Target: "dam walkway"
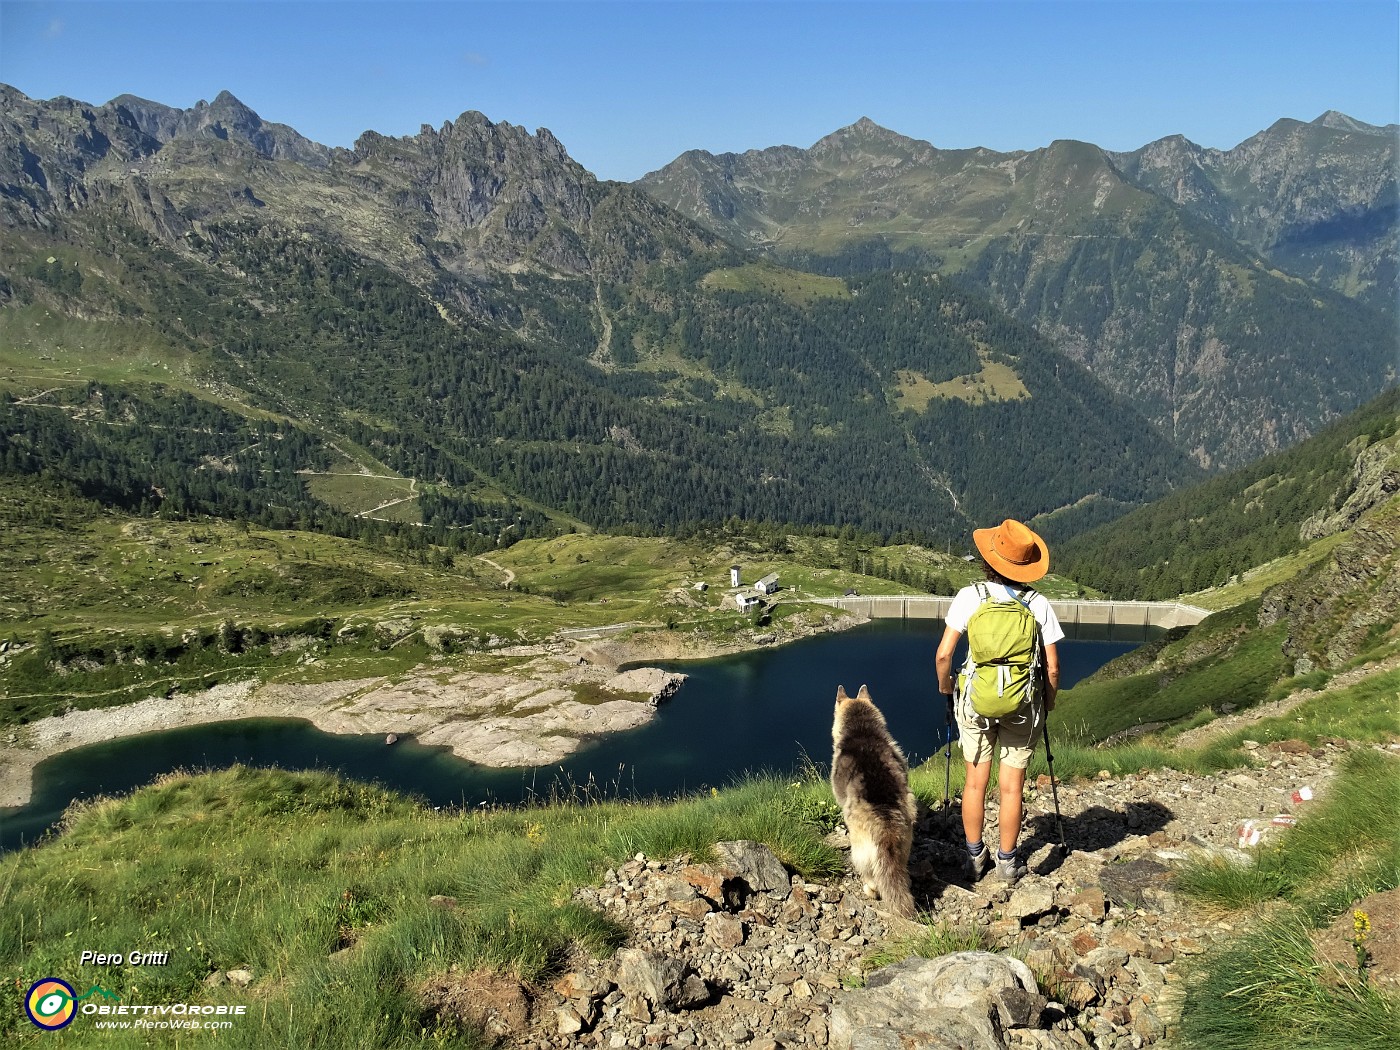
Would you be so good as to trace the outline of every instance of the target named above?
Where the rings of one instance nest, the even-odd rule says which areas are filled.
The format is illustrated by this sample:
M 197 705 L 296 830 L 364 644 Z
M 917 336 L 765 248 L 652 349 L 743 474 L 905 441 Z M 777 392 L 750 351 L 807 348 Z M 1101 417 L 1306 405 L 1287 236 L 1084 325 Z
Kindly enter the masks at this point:
M 1158 629 L 1163 630 L 1196 624 L 1211 614 L 1209 610 L 1177 602 L 1064 600 L 1052 599 L 1051 604 L 1062 625 L 1068 630 L 1072 628 L 1087 629 L 1085 633 L 1095 634 L 1101 631 Z M 805 599 L 811 603 L 831 606 L 874 619 L 943 619 L 952 601 L 952 596 L 863 595 L 821 599 Z

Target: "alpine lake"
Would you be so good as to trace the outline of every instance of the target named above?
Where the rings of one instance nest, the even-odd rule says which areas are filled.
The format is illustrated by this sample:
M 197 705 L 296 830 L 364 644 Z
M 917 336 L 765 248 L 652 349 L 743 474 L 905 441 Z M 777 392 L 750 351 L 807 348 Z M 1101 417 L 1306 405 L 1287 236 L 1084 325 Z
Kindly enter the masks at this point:
M 537 768 L 494 769 L 458 759 L 445 749 L 422 746 L 407 737 L 388 747 L 383 736 L 329 735 L 300 720 L 256 719 L 207 724 L 114 740 L 58 754 L 35 767 L 31 802 L 25 807 L 0 811 L 0 852 L 37 841 L 75 800 L 126 793 L 174 770 L 203 771 L 234 765 L 326 770 L 419 797 L 437 808 L 520 803 L 559 797 L 673 797 L 726 786 L 749 773 L 791 774 L 811 764 L 825 770 L 830 763 L 832 713 L 838 684 L 852 694 L 865 684 L 913 766 L 942 752 L 946 738 L 945 712 L 936 690 L 934 654 L 943 630 L 942 620 L 876 620 L 861 627 L 716 659 L 658 665 L 690 676 L 647 726 L 599 739 L 560 764 Z M 1154 628 L 1065 627 L 1071 635 L 1059 645 L 1062 689 L 1162 632 Z

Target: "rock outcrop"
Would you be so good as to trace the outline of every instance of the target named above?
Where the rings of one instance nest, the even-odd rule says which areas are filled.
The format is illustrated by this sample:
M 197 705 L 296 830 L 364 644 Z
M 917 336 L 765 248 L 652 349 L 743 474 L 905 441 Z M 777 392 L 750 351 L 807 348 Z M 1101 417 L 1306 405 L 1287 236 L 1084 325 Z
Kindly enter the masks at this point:
M 1360 653 L 1393 636 L 1400 621 L 1400 499 L 1393 497 L 1357 519 L 1347 540 L 1335 548 L 1323 564 L 1266 593 L 1260 611 L 1260 624 L 1267 625 L 1283 621 L 1289 625 L 1283 652 L 1293 660 L 1295 673 L 1302 674 L 1317 668 L 1338 669 Z
M 1358 438 L 1353 447 L 1358 445 L 1353 470 L 1347 484 L 1334 497 L 1333 504 L 1336 509 L 1322 511 L 1306 520 L 1300 528 L 1300 539 L 1307 542 L 1338 533 L 1352 527 L 1363 515 L 1379 506 L 1400 491 L 1400 436 L 1392 437 L 1366 445 L 1364 437 Z
M 1199 776 L 1167 770 L 1060 786 L 1069 855 L 1050 840 L 1049 781 L 1036 785 L 1027 812 L 1029 874 L 1013 889 L 990 877 L 970 886 L 962 872 L 957 812 L 926 814 L 920 822 L 912 865 L 916 897 L 934 928 L 891 916 L 863 896 L 853 876 L 827 884 L 794 876 L 766 846 L 751 842 L 719 842 L 714 861 L 636 856 L 575 895 L 575 902 L 600 910 L 630 931 L 627 945 L 613 958 L 579 958 L 547 989 L 533 989 L 534 1017 L 508 1034 L 509 1045 L 536 1050 L 571 1047 L 884 1048 L 1139 1048 L 1159 1044 L 1169 1035 L 1182 999 L 1181 963 L 1236 933 L 1227 920 L 1195 909 L 1172 890 L 1170 873 L 1188 857 L 1202 852 L 1247 862 L 1249 851 L 1239 849 L 1241 823 L 1269 816 L 1315 803 L 1291 801 L 1292 790 L 1307 785 L 1320 798 L 1348 745 L 1340 742 L 1317 749 L 1288 742 L 1248 749 L 1252 768 Z M 920 957 L 949 931 L 980 940 L 984 948 Z

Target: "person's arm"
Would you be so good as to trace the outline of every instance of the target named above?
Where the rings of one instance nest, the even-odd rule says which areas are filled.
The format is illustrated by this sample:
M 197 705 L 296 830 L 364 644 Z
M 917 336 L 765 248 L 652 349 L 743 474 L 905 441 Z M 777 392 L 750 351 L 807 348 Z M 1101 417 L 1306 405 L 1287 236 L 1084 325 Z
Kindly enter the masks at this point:
M 1055 642 L 1044 646 L 1043 659 L 1046 679 L 1045 688 L 1045 709 L 1047 713 L 1053 710 L 1058 690 L 1060 675 L 1057 647 Z
M 940 694 L 950 695 L 954 692 L 952 669 L 953 658 L 961 633 L 951 627 L 946 627 L 936 653 L 936 667 Z M 1058 664 L 1055 671 L 1058 678 Z

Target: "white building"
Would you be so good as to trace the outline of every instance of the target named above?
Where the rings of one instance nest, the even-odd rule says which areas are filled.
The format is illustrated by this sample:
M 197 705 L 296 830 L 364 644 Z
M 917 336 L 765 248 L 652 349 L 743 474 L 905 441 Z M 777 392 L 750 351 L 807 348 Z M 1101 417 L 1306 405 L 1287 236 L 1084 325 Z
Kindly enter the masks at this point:
M 754 585 L 756 590 L 763 595 L 771 594 L 778 589 L 778 576 L 775 572 L 762 578 Z

